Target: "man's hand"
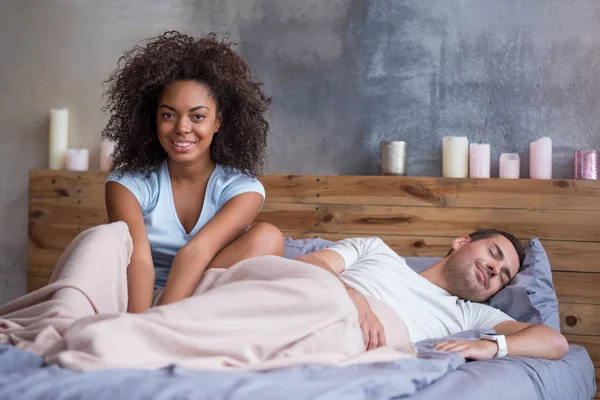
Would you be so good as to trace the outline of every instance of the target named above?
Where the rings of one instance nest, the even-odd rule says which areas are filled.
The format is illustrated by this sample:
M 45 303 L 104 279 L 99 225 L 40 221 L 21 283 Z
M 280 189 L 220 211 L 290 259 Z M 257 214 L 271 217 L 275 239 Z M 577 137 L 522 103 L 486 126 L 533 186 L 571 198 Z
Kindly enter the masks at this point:
M 386 345 L 386 340 L 383 325 L 373 311 L 366 298 L 359 292 L 348 285 L 340 279 L 341 283 L 344 285 L 358 312 L 358 319 L 363 334 L 364 344 L 367 351 Z M 330 250 L 320 250 L 297 257 L 297 260 L 317 266 L 333 274 L 339 279 L 339 273 L 344 270 L 344 260 L 337 252 Z
M 358 311 L 358 320 L 362 330 L 365 347 L 367 351 L 375 349 L 386 345 L 386 341 L 384 329 L 382 324 L 363 295 L 354 289 L 346 285 L 349 294 Z
M 498 346 L 495 342 L 487 340 L 451 340 L 449 341 L 439 342 L 433 346 L 434 349 L 442 351 L 453 352 L 458 352 L 465 358 L 476 360 L 486 360 L 494 358 L 498 350 Z

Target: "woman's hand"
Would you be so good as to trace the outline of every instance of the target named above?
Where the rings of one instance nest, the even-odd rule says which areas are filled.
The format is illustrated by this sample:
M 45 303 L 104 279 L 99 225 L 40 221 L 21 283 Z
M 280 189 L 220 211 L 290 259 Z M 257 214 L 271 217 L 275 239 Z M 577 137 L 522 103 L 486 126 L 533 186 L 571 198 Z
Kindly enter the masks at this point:
M 347 285 L 348 292 L 358 311 L 358 320 L 363 334 L 363 338 L 366 350 L 372 350 L 386 345 L 386 339 L 383 325 L 370 306 L 364 295 Z

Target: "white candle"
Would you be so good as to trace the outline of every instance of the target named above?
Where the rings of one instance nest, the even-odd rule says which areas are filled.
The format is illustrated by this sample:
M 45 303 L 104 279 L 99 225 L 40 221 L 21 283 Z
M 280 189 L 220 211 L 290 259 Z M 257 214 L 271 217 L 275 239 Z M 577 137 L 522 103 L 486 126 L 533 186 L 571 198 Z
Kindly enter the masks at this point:
M 476 144 L 472 143 L 474 144 L 470 144 L 470 177 L 475 178 L 490 178 L 490 162 L 491 148 L 490 144 Z
M 499 168 L 499 177 L 505 179 L 520 179 L 520 159 L 519 154 L 515 153 L 502 153 L 500 157 Z
M 51 109 L 50 114 L 49 150 L 49 169 L 62 169 L 65 165 L 65 156 L 68 145 L 68 129 L 69 113 L 67 108 L 63 108 L 59 109 Z
M 108 171 L 112 164 L 112 154 L 114 150 L 114 143 L 106 140 L 101 141 L 100 154 L 100 169 L 103 171 Z
M 79 171 L 83 171 L 88 170 L 89 166 L 89 153 L 87 149 L 68 149 L 66 153 L 65 164 L 67 170 Z
M 466 178 L 468 175 L 468 160 L 469 156 L 468 139 L 467 137 L 457 137 L 447 136 L 443 138 L 443 177 L 458 178 Z
M 530 143 L 530 178 L 537 179 L 552 179 L 552 140 L 548 137 L 544 137 L 534 142 Z

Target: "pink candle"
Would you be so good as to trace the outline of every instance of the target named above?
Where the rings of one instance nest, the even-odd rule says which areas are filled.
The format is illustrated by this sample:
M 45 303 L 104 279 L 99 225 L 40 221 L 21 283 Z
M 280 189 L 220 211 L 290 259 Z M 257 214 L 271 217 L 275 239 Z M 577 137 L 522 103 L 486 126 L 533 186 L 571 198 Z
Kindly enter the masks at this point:
M 552 179 L 552 140 L 548 137 L 544 137 L 535 142 L 530 143 L 530 178 L 535 179 Z
M 89 164 L 89 154 L 87 149 L 67 149 L 65 161 L 65 166 L 67 170 L 79 171 L 83 171 L 88 170 Z
M 575 161 L 574 165 L 575 169 L 575 179 L 589 179 L 596 180 L 600 178 L 600 151 L 590 150 L 579 150 L 575 152 Z
M 515 153 L 502 153 L 500 157 L 499 173 L 499 177 L 505 179 L 519 179 L 520 175 L 520 159 L 519 154 Z
M 490 157 L 491 149 L 490 144 L 479 144 L 472 143 L 470 146 L 470 177 L 475 178 L 490 178 Z

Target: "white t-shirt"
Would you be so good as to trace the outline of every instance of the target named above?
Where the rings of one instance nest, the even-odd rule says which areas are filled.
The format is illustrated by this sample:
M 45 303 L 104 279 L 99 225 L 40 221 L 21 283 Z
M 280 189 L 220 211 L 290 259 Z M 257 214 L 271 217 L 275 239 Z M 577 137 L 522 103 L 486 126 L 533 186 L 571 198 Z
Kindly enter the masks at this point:
M 500 323 L 514 319 L 499 310 L 484 304 L 462 300 L 432 283 L 411 269 L 403 258 L 398 255 L 380 239 L 375 238 L 355 238 L 343 240 L 328 248 L 340 254 L 345 262 L 345 270 L 340 274 L 340 278 L 349 285 L 363 294 L 372 296 L 386 303 L 394 309 L 406 324 L 412 341 L 417 342 L 425 339 L 438 338 L 471 329 L 490 329 Z

